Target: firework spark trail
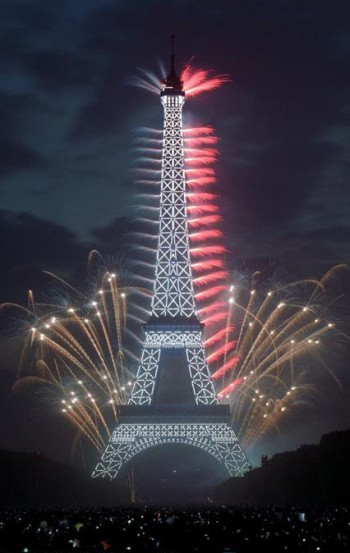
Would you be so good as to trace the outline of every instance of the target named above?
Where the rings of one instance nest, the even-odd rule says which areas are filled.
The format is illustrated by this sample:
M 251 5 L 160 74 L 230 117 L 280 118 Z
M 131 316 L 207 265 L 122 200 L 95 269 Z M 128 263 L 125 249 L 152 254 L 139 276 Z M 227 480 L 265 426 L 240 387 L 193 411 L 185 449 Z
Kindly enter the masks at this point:
M 212 70 L 201 69 L 197 69 L 193 67 L 190 60 L 181 74 L 181 78 L 184 84 L 184 91 L 188 97 L 194 96 L 217 89 L 226 83 L 231 82 L 231 78 L 228 74 L 214 75 Z
M 214 90 L 231 81 L 230 75 L 225 74 L 217 75 L 210 69 L 196 68 L 190 60 L 182 71 L 180 77 L 183 82 L 183 87 L 186 97 L 198 96 L 200 94 Z M 163 81 L 166 77 L 166 72 L 164 66 L 161 64 L 161 77 L 150 70 L 143 68 L 139 68 L 140 76 L 136 76 L 129 80 L 129 83 L 136 86 L 144 89 L 152 93 L 159 95 L 162 88 Z
M 227 319 L 227 341 L 235 342 L 223 366 L 213 374 L 213 379 L 222 383 L 218 398 L 231 402 L 233 409 L 233 421 L 246 448 L 250 448 L 274 428 L 278 428 L 286 410 L 316 388 L 320 351 L 321 347 L 323 358 L 327 357 L 326 341 L 330 331 L 334 340 L 343 338 L 342 334 L 329 318 L 334 308 L 335 299 L 330 294 L 325 285 L 331 283 L 335 275 L 349 270 L 345 265 L 335 267 L 320 280 L 310 279 L 302 280 L 266 290 L 254 288 L 248 290 L 243 286 L 231 286 L 229 299 L 230 313 Z M 254 287 L 258 275 L 254 274 Z M 327 368 L 327 362 L 323 359 L 323 365 Z
M 198 314 L 205 326 L 204 342 L 207 353 L 207 360 L 212 370 L 218 370 L 223 356 L 223 342 L 226 330 L 224 323 L 227 315 L 227 304 L 218 301 L 217 296 L 224 289 L 227 273 L 224 268 L 223 255 L 227 252 L 221 242 L 223 234 L 215 225 L 221 220 L 215 200 L 216 196 L 207 189 L 216 184 L 214 165 L 218 156 L 217 146 L 218 140 L 211 125 L 184 129 L 184 148 L 186 174 L 189 191 L 189 234 L 191 249 L 192 268 L 194 276 L 193 280 Z M 205 72 L 199 72 L 189 84 L 186 90 L 192 90 L 193 95 L 212 89 L 213 82 L 208 84 L 208 88 L 200 88 Z M 188 82 L 189 70 L 187 66 L 184 76 L 184 83 Z M 215 88 L 224 82 L 219 79 L 215 84 Z M 205 257 L 205 261 L 197 262 Z
M 124 404 L 132 384 L 127 362 L 128 350 L 124 345 L 124 328 L 129 319 L 127 311 L 127 294 L 135 290 L 129 290 L 121 286 L 115 273 L 106 272 L 101 279 L 101 286 L 93 295 L 93 300 L 89 300 L 86 296 L 57 276 L 51 274 L 64 288 L 66 297 L 69 290 L 75 298 L 66 306 L 38 303 L 34 302 L 33 293 L 29 294 L 28 308 L 9 303 L 0 305 L 2 313 L 14 309 L 24 317 L 27 330 L 23 336 L 23 346 L 20 358 L 20 374 L 13 389 L 17 391 L 28 385 L 40 384 L 43 395 L 52 400 L 78 429 L 98 450 L 104 450 L 105 436 L 109 436 L 109 428 L 108 419 L 112 416 L 114 421 L 118 420 L 118 404 Z M 134 333 L 129 329 L 128 340 L 136 341 Z M 140 324 L 140 319 L 133 313 L 132 318 Z

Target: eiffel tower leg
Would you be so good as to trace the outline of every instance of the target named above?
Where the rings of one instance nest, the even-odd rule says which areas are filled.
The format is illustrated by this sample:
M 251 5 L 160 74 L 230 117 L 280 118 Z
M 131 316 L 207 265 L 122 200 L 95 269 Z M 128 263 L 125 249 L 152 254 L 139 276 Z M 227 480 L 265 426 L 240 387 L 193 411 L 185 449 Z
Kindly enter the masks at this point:
M 231 429 L 227 423 L 220 428 L 215 429 L 212 434 L 212 439 L 215 444 L 215 448 L 219 456 L 221 461 L 225 466 L 230 476 L 242 476 L 249 468 L 249 464 L 245 455 L 238 442 L 238 440 L 232 428 Z
M 151 404 L 159 363 L 161 347 L 149 348 L 144 347 L 142 353 L 141 360 L 130 398 L 128 403 L 136 405 L 147 405 Z
M 217 404 L 218 402 L 212 381 L 209 375 L 209 371 L 203 346 L 202 343 L 197 347 L 186 347 L 186 355 L 189 369 L 193 392 L 195 397 L 196 404 L 202 404 L 206 405 L 213 404 Z
M 101 461 L 96 466 L 92 474 L 92 478 L 98 478 L 96 477 L 114 479 L 117 475 L 129 456 L 133 448 L 132 442 L 123 443 L 123 441 L 119 439 L 119 434 L 121 434 L 122 426 L 119 426 L 114 432 L 101 458 Z

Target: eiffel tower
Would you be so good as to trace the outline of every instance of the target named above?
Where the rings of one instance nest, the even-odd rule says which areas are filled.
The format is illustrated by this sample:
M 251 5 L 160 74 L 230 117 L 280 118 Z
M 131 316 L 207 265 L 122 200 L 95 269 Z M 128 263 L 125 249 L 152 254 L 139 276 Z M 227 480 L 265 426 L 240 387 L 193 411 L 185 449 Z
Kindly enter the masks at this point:
M 219 405 L 209 371 L 202 339 L 204 325 L 200 323 L 196 315 L 190 254 L 187 215 L 186 184 L 184 165 L 182 110 L 185 100 L 182 82 L 175 69 L 175 56 L 172 48 L 170 73 L 163 82 L 160 96 L 164 111 L 164 122 L 160 200 L 159 230 L 155 278 L 153 290 L 151 318 L 144 326 L 144 343 L 139 367 L 128 404 L 119 407 L 119 421 L 100 460 L 91 477 L 115 478 L 126 463 L 145 449 L 162 444 L 187 444 L 204 450 L 225 466 L 230 476 L 241 476 L 249 466 L 246 457 L 230 424 L 229 405 Z

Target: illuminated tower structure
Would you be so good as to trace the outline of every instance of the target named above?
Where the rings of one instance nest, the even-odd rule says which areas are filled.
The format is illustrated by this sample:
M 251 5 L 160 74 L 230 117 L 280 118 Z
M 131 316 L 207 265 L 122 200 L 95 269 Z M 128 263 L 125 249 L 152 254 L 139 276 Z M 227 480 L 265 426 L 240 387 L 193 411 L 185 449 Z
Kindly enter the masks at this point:
M 119 407 L 119 423 L 111 435 L 105 451 L 91 476 L 114 478 L 128 461 L 143 450 L 157 445 L 182 443 L 201 448 L 226 466 L 229 476 L 241 476 L 248 467 L 248 462 L 229 423 L 230 419 L 229 405 L 219 405 L 209 371 L 202 339 L 204 325 L 200 323 L 196 315 L 189 243 L 182 121 L 182 110 L 185 100 L 182 82 L 175 69 L 174 53 L 172 53 L 170 71 L 162 86 L 161 100 L 164 110 L 164 120 L 158 244 L 151 316 L 144 326 L 144 343 L 139 367 L 128 404 Z

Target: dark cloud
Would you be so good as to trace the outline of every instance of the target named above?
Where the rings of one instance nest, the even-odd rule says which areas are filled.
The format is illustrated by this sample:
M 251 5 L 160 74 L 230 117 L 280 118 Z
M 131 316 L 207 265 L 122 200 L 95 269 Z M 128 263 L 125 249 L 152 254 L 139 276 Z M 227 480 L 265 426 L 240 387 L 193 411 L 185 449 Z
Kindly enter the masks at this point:
M 232 182 L 228 183 L 224 175 L 219 180 L 220 192 L 224 199 L 225 219 L 239 225 L 244 234 L 248 233 L 252 228 L 260 231 L 269 232 L 270 227 L 285 226 L 296 221 L 297 217 L 307 208 L 316 191 L 320 191 L 324 173 L 337 162 L 340 152 L 340 147 L 337 143 L 325 142 L 318 142 L 312 138 L 299 139 L 293 143 L 288 136 L 282 146 L 276 143 L 251 154 L 251 162 L 233 168 Z
M 18 121 L 19 117 L 21 116 L 28 105 L 30 101 L 27 95 L 21 94 L 12 94 L 1 92 L 0 95 L 0 116 L 2 132 L 2 137 L 5 139 L 10 135 L 14 134 L 17 129 Z
M 330 269 L 333 265 L 349 262 L 349 258 L 350 228 L 343 226 L 333 226 L 331 227 L 320 228 L 307 232 L 292 232 L 285 235 L 285 248 L 279 247 L 280 253 L 279 257 L 291 268 L 299 275 L 308 276 L 318 276 Z M 275 245 L 278 239 L 278 233 L 275 234 Z
M 27 95 L 13 95 L 0 92 L 0 123 L 2 131 L 0 137 L 0 176 L 4 176 L 17 171 L 26 170 L 42 167 L 45 165 L 45 159 L 37 150 L 28 144 L 24 144 L 21 138 L 20 127 L 19 121 L 22 114 L 32 103 L 30 99 Z
M 86 20 L 84 28 L 84 33 L 85 37 L 84 44 L 93 54 L 102 53 L 108 57 L 113 57 L 114 54 L 121 54 L 122 50 L 122 41 L 127 38 L 129 30 L 125 17 L 129 10 L 127 4 L 121 3 L 115 4 L 101 5 L 90 13 Z
M 270 265 L 272 260 L 280 267 L 284 268 L 291 278 L 302 278 L 308 276 L 319 277 L 333 266 L 342 263 L 349 263 L 349 257 L 350 229 L 345 226 L 329 226 L 310 230 L 306 228 L 303 230 L 291 227 L 289 229 L 279 224 L 266 228 L 262 227 L 258 230 L 257 227 L 249 229 L 243 226 L 231 225 L 229 234 L 231 247 L 230 264 L 234 266 L 237 260 L 245 260 L 252 267 L 257 266 L 261 267 Z
M 78 88 L 89 84 L 93 76 L 93 64 L 88 60 L 76 57 L 70 52 L 47 50 L 29 56 L 26 65 L 27 69 L 35 78 L 43 89 L 49 92 L 59 93 L 63 90 L 73 88 Z
M 97 228 L 92 231 L 91 235 L 94 241 L 95 246 L 102 254 L 106 254 L 111 256 L 116 255 L 127 251 L 129 239 L 129 234 L 134 225 L 131 219 L 126 217 L 120 217 L 102 227 Z
M 107 74 L 102 80 L 102 82 L 87 105 L 82 108 L 78 116 L 72 132 L 74 137 L 101 135 L 110 134 L 120 130 L 122 117 L 121 111 L 120 92 L 120 78 L 118 72 L 118 64 L 113 62 Z
M 54 272 L 63 277 L 74 279 L 85 263 L 89 247 L 80 243 L 72 232 L 55 223 L 37 218 L 27 213 L 17 213 L 0 210 L 0 235 L 7 238 L 2 241 L 2 259 L 3 269 L 0 277 L 1 301 L 7 301 L 16 299 L 21 295 L 23 299 L 26 290 L 34 288 L 39 291 L 45 286 L 47 279 L 43 274 L 44 270 Z
M 118 218 L 105 226 L 101 226 L 93 230 L 89 241 L 83 242 L 71 231 L 62 226 L 47 220 L 41 219 L 30 214 L 0 210 L 0 236 L 7 237 L 2 243 L 2 263 L 5 268 L 0 275 L 1 302 L 11 300 L 17 295 L 24 297 L 26 290 L 35 288 L 38 293 L 44 292 L 49 282 L 43 271 L 54 272 L 57 276 L 67 279 L 70 283 L 79 287 L 84 286 L 88 273 L 87 266 L 88 254 L 93 249 L 98 250 L 101 256 L 101 263 L 104 267 L 108 262 L 114 262 L 121 256 L 128 257 L 130 242 L 130 231 L 134 228 L 134 224 L 129 218 Z
M 34 169 L 42 167 L 44 164 L 42 157 L 34 150 L 28 146 L 15 141 L 10 138 L 5 142 L 0 142 L 0 177 L 10 174 L 17 171 Z
M 35 32 L 41 32 L 50 30 L 54 23 L 54 11 L 47 8 L 43 3 L 35 1 L 31 2 L 18 1 L 8 3 L 8 15 L 14 17 L 17 24 L 17 28 L 21 28 Z
M 0 59 L 2 63 L 15 63 L 13 62 L 21 58 L 23 52 L 24 52 L 27 45 L 27 32 L 19 32 L 18 28 L 10 28 L 2 33 L 0 39 Z

